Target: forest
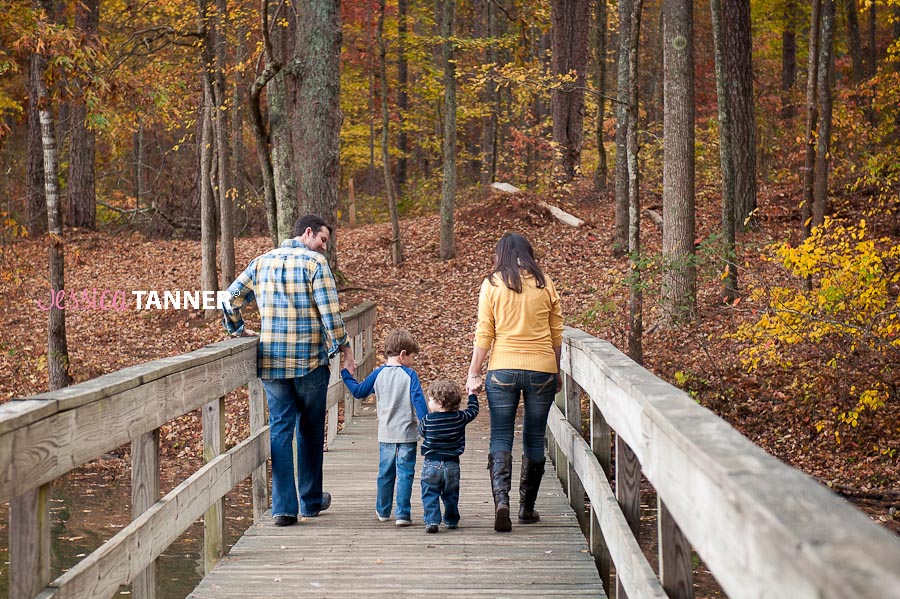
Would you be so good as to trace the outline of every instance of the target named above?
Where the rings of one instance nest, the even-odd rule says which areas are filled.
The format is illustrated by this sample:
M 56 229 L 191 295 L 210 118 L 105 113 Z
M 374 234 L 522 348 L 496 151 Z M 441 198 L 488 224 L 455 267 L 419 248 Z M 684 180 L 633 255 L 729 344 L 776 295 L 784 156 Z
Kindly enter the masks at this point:
M 195 349 L 225 336 L 215 310 L 134 310 L 133 290 L 223 290 L 252 258 L 286 238 L 297 215 L 318 212 L 337 228 L 327 256 L 339 277 L 342 308 L 368 300 L 379 302 L 379 331 L 405 325 L 422 340 L 421 376 L 462 378 L 471 344 L 478 287 L 500 233 L 516 229 L 529 237 L 561 291 L 566 324 L 608 340 L 663 379 L 683 389 L 775 456 L 819 479 L 896 533 L 900 528 L 900 0 L 304 0 L 33 0 L 6 0 L 0 15 L 0 369 L 0 402 L 66 386 L 142 362 Z M 191 421 L 168 425 L 168 457 L 199 460 Z M 555 219 L 546 206 L 562 209 L 585 222 L 577 229 Z M 501 182 L 520 191 L 498 191 Z

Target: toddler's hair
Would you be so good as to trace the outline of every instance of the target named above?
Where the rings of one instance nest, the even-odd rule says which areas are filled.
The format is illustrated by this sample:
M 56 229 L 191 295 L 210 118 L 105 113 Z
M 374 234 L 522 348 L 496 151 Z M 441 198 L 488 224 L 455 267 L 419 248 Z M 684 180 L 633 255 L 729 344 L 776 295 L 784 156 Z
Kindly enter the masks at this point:
M 388 334 L 385 340 L 385 347 L 384 352 L 387 357 L 399 356 L 402 351 L 406 351 L 407 354 L 418 354 L 420 349 L 418 344 L 409 331 L 402 329 L 395 329 Z
M 428 387 L 427 395 L 431 398 L 443 408 L 448 411 L 453 411 L 458 409 L 461 403 L 462 397 L 459 385 L 454 382 L 447 380 L 439 380 L 434 382 Z

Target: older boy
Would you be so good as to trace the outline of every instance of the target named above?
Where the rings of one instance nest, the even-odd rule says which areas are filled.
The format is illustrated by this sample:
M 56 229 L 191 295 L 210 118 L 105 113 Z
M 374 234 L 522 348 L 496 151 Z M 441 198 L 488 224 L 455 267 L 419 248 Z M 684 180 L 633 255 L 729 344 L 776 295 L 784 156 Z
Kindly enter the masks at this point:
M 423 418 L 427 411 L 424 395 L 417 375 L 412 367 L 419 352 L 419 345 L 407 330 L 397 329 L 389 333 L 385 341 L 386 362 L 360 383 L 345 369 L 340 372 L 344 382 L 354 397 L 363 399 L 375 391 L 380 455 L 376 505 L 376 516 L 383 522 L 390 519 L 395 485 L 396 483 L 396 526 L 411 526 L 411 495 L 415 471 L 418 419 Z

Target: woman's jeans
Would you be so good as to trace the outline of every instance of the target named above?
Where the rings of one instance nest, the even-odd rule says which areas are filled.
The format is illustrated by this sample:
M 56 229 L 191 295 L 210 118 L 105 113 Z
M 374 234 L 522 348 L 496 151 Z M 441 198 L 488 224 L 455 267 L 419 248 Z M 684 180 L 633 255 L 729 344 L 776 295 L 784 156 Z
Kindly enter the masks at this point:
M 449 526 L 457 526 L 460 518 L 458 507 L 460 478 L 460 462 L 433 460 L 425 458 L 423 465 L 421 479 L 424 520 L 426 525 L 439 525 L 442 519 L 440 503 L 443 499 L 444 509 L 443 521 Z
M 550 408 L 554 401 L 556 389 L 556 374 L 528 370 L 512 369 L 488 371 L 485 389 L 489 406 L 491 431 L 490 446 L 490 453 L 512 452 L 515 421 L 520 398 L 524 395 L 524 415 L 523 448 L 524 455 L 534 462 L 544 460 L 544 446 L 546 426 Z
M 270 440 L 272 467 L 272 516 L 297 516 L 299 495 L 299 513 L 303 516 L 316 516 L 322 507 L 323 453 L 327 389 L 329 374 L 329 366 L 320 366 L 306 375 L 297 378 L 263 380 L 269 409 Z M 292 444 L 295 433 L 297 437 L 296 461 L 297 477 L 295 482 L 294 472 L 295 464 Z
M 393 500 L 394 490 L 396 481 L 396 519 L 401 520 L 411 520 L 411 498 L 416 460 L 416 443 L 390 443 L 380 442 L 380 450 L 379 471 L 377 485 L 376 511 L 379 516 L 385 518 L 390 517 Z

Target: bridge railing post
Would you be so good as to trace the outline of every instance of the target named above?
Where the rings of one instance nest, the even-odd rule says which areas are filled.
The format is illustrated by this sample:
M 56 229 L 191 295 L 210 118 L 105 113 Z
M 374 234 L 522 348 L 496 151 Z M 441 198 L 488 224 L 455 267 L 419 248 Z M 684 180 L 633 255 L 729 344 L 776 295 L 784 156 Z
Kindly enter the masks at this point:
M 132 464 L 132 520 L 137 518 L 159 500 L 160 458 L 160 433 L 159 428 L 132 438 L 131 458 Z M 156 560 L 135 578 L 133 584 L 132 594 L 135 599 L 155 599 L 158 595 L 158 560 Z
M 250 423 L 250 435 L 252 436 L 268 424 L 266 410 L 267 406 L 264 389 L 261 379 L 255 378 L 248 382 L 249 417 Z M 253 518 L 255 523 L 259 523 L 269 506 L 267 470 L 266 464 L 264 461 L 251 475 L 252 485 Z
M 580 436 L 582 428 L 582 416 L 581 407 L 582 389 L 568 373 L 563 375 L 563 395 L 565 403 L 565 415 L 568 422 Z M 585 507 L 585 493 L 583 485 L 572 463 L 567 463 L 567 492 L 569 500 L 583 533 L 587 535 L 588 525 Z
M 609 426 L 596 404 L 591 400 L 590 416 L 591 444 L 592 450 L 605 474 L 608 481 L 611 475 L 611 434 Z M 609 597 L 612 593 L 610 586 L 611 560 L 609 550 L 601 531 L 598 513 L 599 506 L 591 503 L 590 538 L 590 547 L 605 590 Z
M 9 526 L 10 561 L 9 568 L 9 599 L 33 599 L 50 581 L 51 572 L 50 563 L 50 519 L 49 504 L 50 484 L 48 483 L 36 488 L 25 492 L 10 501 Z
M 691 545 L 679 527 L 663 501 L 658 495 L 658 544 L 659 574 L 660 580 L 670 599 L 693 599 L 693 575 L 692 550 Z
M 225 445 L 225 397 L 220 397 L 202 407 L 202 429 L 204 462 L 209 463 L 222 453 Z M 224 554 L 224 497 L 210 505 L 204 516 L 204 574 L 209 573 L 215 566 Z
M 547 435 L 548 443 L 548 451 L 556 469 L 558 478 L 564 491 L 569 494 L 569 468 L 568 461 L 558 442 L 552 435 Z M 557 407 L 565 416 L 566 412 L 566 390 L 565 387 L 556 395 L 555 402 Z
M 621 436 L 616 435 L 615 487 L 616 498 L 635 539 L 639 541 L 640 537 L 640 499 L 641 465 L 631 448 L 622 440 Z M 617 575 L 616 599 L 625 599 L 627 595 Z

